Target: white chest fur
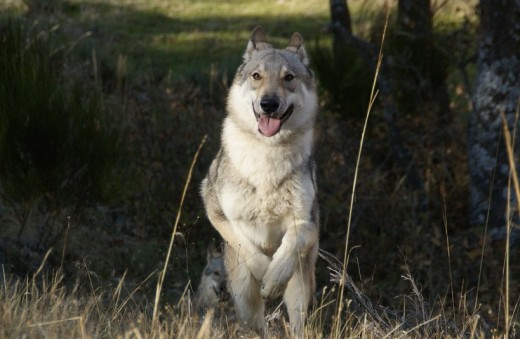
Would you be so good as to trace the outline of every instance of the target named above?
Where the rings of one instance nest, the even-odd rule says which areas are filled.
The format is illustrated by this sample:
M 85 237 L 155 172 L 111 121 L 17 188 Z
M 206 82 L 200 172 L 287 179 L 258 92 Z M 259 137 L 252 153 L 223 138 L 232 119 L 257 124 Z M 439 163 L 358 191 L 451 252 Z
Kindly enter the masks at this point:
M 243 177 L 254 186 L 258 188 L 264 187 L 276 187 L 298 167 L 308 160 L 311 154 L 312 148 L 313 131 L 309 130 L 302 134 L 292 137 L 291 142 L 271 143 L 260 140 L 247 134 L 238 128 L 229 117 L 224 123 L 223 136 L 223 146 L 226 150 L 234 166 Z
M 294 221 L 309 218 L 315 193 L 310 172 L 300 170 L 308 161 L 311 153 L 312 131 L 296 137 L 292 142 L 283 144 L 267 144 L 240 131 L 229 118 L 225 123 L 223 134 L 223 145 L 229 158 L 239 177 L 223 185 L 219 199 L 223 212 L 234 227 L 239 227 L 247 237 L 261 247 L 269 251 L 272 246 L 277 247 L 287 229 Z

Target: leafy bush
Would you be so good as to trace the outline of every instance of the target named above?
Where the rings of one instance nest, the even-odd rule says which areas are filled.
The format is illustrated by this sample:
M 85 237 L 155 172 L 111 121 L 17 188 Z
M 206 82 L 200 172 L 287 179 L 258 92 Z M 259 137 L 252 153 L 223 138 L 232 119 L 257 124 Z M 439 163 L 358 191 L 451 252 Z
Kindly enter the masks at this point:
M 52 201 L 70 204 L 106 198 L 108 177 L 119 153 L 117 145 L 117 131 L 109 127 L 109 115 L 104 108 L 101 96 L 94 86 L 89 87 L 77 72 L 67 68 L 63 54 L 52 49 L 49 31 L 31 32 L 18 22 L 10 21 L 0 31 L 0 186 L 5 196 L 14 201 L 22 201 L 42 197 L 52 197 Z

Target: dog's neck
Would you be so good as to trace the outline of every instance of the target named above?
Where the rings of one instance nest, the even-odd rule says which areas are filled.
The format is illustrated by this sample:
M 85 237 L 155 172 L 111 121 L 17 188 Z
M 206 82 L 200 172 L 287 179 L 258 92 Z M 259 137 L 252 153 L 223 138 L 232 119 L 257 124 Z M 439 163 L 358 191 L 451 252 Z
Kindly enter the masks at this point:
M 261 139 L 266 137 L 252 137 L 250 132 L 245 131 L 239 128 L 237 124 L 229 117 L 224 122 L 222 137 L 222 144 L 225 152 L 234 166 L 243 178 L 258 188 L 265 187 L 265 188 L 278 187 L 284 180 L 289 175 L 298 167 L 307 164 L 312 154 L 313 138 L 313 129 L 309 128 L 293 133 L 285 140 L 280 140 L 280 142 L 275 142 Z

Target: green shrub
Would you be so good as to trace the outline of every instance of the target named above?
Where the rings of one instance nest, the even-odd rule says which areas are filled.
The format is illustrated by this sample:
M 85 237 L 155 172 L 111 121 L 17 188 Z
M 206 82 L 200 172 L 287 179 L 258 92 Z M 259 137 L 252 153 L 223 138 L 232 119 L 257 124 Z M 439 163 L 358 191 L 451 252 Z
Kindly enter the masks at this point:
M 64 55 L 53 50 L 48 31 L 31 32 L 18 22 L 12 21 L 0 29 L 0 188 L 6 197 L 15 201 L 26 201 L 41 197 L 51 197 L 54 202 L 72 204 L 101 199 L 107 196 L 109 175 L 118 155 L 117 134 L 111 127 L 110 117 L 103 106 L 102 97 L 93 85 L 89 86 L 86 77 L 66 66 Z

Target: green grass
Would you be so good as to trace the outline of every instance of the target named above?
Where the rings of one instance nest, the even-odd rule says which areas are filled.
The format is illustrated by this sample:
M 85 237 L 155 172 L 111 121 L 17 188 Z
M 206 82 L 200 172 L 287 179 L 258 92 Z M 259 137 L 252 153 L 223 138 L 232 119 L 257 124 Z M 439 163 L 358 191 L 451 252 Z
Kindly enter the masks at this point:
M 78 45 L 86 57 L 94 47 L 102 58 L 111 66 L 120 53 L 129 57 L 129 69 L 141 80 L 151 73 L 161 79 L 167 77 L 174 80 L 195 80 L 203 83 L 208 80 L 211 67 L 216 67 L 221 75 L 232 76 L 240 60 L 251 31 L 256 25 L 264 26 L 273 43 L 282 47 L 294 31 L 300 31 L 310 47 L 318 37 L 323 42 L 331 38 L 321 32 L 329 20 L 328 2 L 320 1 L 273 0 L 259 1 L 202 1 L 176 0 L 174 4 L 167 1 L 142 1 L 128 0 L 84 1 L 72 0 L 63 2 L 62 10 L 52 21 L 58 23 L 64 32 L 81 29 L 82 33 L 91 32 L 91 36 Z M 381 2 L 349 1 L 355 33 L 366 37 L 374 24 L 374 19 L 381 16 Z M 458 4 L 449 3 L 438 8 L 438 24 L 443 26 L 460 22 L 465 14 L 471 15 L 469 3 L 459 1 Z M 20 0 L 5 3 L 3 8 L 20 11 L 24 8 Z
M 70 202 L 78 200 L 85 204 L 88 200 L 100 200 L 110 180 L 106 178 L 121 151 L 117 146 L 118 131 L 114 129 L 117 119 L 106 112 L 103 107 L 102 97 L 95 86 L 87 86 L 74 75 L 75 69 L 68 67 L 66 76 L 64 68 L 65 60 L 62 52 L 55 50 L 48 31 L 32 32 L 19 21 L 9 21 L 0 33 L 0 40 L 3 47 L 0 53 L 0 119 L 2 126 L 0 133 L 0 174 L 4 180 L 2 185 L 4 196 L 18 202 L 25 200 L 37 200 L 43 196 L 60 203 L 66 200 Z
M 240 57 L 253 27 L 260 24 L 264 26 L 269 33 L 277 33 L 272 37 L 275 43 L 286 43 L 293 30 L 299 30 L 311 42 L 318 34 L 323 24 L 327 21 L 328 5 L 314 1 L 301 4 L 289 1 L 282 2 L 276 1 L 257 2 L 239 1 L 214 2 L 208 1 L 176 1 L 174 5 L 169 2 L 101 1 L 72 1 L 64 3 L 61 15 L 67 20 L 59 20 L 65 32 L 69 26 L 92 32 L 92 36 L 80 47 L 86 55 L 94 47 L 110 65 L 118 54 L 128 55 L 130 67 L 140 79 L 151 72 L 160 77 L 170 76 L 175 80 L 206 80 L 212 64 L 217 66 L 222 73 L 232 74 L 240 61 Z

